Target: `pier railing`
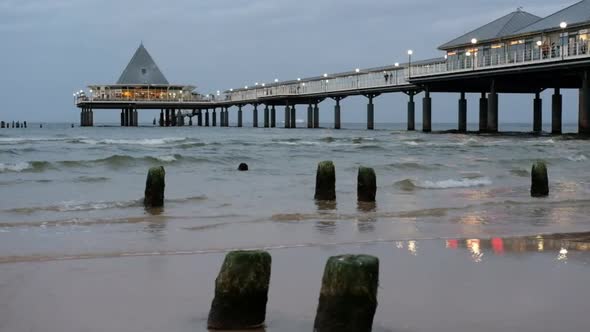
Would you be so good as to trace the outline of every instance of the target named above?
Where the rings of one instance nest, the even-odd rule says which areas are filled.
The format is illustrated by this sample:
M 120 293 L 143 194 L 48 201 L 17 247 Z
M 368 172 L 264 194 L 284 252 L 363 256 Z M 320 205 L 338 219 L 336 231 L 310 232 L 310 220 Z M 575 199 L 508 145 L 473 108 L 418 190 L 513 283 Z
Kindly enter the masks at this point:
M 325 75 L 320 77 L 309 79 L 277 83 L 267 86 L 262 85 L 226 92 L 225 100 L 236 102 L 246 102 L 276 96 L 309 96 L 368 89 L 377 88 L 395 87 L 409 84 L 407 80 L 407 70 L 400 66 L 393 66 L 371 71 L 362 71 L 340 74 Z
M 451 60 L 434 64 L 416 65 L 412 65 L 410 69 L 410 77 L 415 78 L 441 74 L 472 71 L 535 64 L 555 62 L 570 60 L 581 58 L 590 58 L 590 40 L 573 44 L 566 44 L 562 47 L 547 47 L 542 45 L 536 46 L 532 49 L 526 49 L 518 51 L 514 51 L 498 52 L 494 54 L 484 54 L 480 51 L 470 54 L 459 59 Z

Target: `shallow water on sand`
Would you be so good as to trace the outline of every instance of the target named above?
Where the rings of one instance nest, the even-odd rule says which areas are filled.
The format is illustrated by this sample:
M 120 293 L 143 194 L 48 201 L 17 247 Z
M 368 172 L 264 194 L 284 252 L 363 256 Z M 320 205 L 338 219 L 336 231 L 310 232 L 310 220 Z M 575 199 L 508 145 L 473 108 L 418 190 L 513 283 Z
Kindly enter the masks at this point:
M 113 127 L 73 128 L 57 125 L 40 129 L 0 129 L 0 264 L 0 282 L 0 298 L 19 299 L 15 301 L 0 300 L 0 313 L 0 331 L 39 331 L 43 326 L 26 325 L 20 309 L 32 307 L 40 316 L 29 323 L 43 323 L 81 306 L 79 295 L 92 300 L 70 326 L 55 321 L 53 331 L 114 330 L 118 321 L 130 331 L 165 330 L 200 330 L 208 309 L 214 279 L 223 253 L 230 249 L 268 248 L 284 259 L 297 262 L 296 268 L 275 261 L 272 281 L 287 288 L 294 274 L 301 274 L 304 299 L 292 290 L 273 298 L 277 305 L 267 328 L 274 331 L 309 330 L 324 261 L 332 252 L 376 253 L 383 261 L 382 287 L 388 284 L 376 320 L 384 331 L 409 331 L 452 330 L 482 330 L 547 328 L 542 323 L 523 320 L 527 314 L 553 324 L 568 322 L 577 302 L 565 302 L 565 294 L 581 298 L 579 273 L 587 272 L 587 256 L 581 245 L 575 245 L 575 264 L 556 259 L 565 245 L 562 240 L 538 250 L 539 242 L 530 242 L 519 254 L 500 254 L 514 237 L 590 231 L 590 173 L 582 171 L 590 164 L 590 143 L 572 136 L 534 136 L 521 133 L 493 135 L 424 134 L 402 130 L 400 124 L 373 131 L 360 130 L 356 124 L 338 131 L 328 129 L 304 130 L 233 128 L 123 128 Z M 161 211 L 147 211 L 140 205 L 148 167 L 162 164 L 166 169 L 166 207 Z M 337 174 L 337 204 L 313 202 L 316 164 L 325 158 L 335 161 Z M 356 171 L 359 165 L 375 167 L 378 183 L 376 205 L 356 204 Z M 552 193 L 546 199 L 529 198 L 530 166 L 538 159 L 548 162 Z M 141 306 L 128 315 L 150 315 L 143 323 L 121 313 L 107 326 L 97 327 L 112 301 Z M 142 303 L 162 296 L 161 305 L 186 306 L 179 313 Z M 57 298 L 64 307 L 46 311 L 41 304 Z M 567 327 L 590 327 L 582 314 Z M 538 300 L 563 297 L 565 303 L 553 302 L 542 306 Z M 529 128 L 508 124 L 503 129 L 516 132 Z M 247 162 L 251 171 L 237 172 L 239 162 Z M 156 280 L 173 284 L 156 291 Z M 391 271 L 408 269 L 401 280 Z M 490 252 L 489 260 L 476 258 L 482 252 Z M 453 313 L 444 301 L 457 303 Z M 161 322 L 151 322 L 161 309 Z M 562 272 L 570 284 L 558 281 Z M 543 317 L 555 310 L 556 319 Z M 412 281 L 412 273 L 425 280 Z M 499 287 L 506 298 L 494 293 Z M 424 321 L 420 309 L 431 318 Z M 512 273 L 523 280 L 511 280 Z

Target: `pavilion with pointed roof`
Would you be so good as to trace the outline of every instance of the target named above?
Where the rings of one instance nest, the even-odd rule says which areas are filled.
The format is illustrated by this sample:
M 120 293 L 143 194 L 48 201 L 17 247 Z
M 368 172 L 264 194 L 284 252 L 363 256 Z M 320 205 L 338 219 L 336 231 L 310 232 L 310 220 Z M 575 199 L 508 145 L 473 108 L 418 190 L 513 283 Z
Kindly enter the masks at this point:
M 190 98 L 195 87 L 190 85 L 170 84 L 150 54 L 142 43 L 141 43 L 115 84 L 105 85 L 88 85 L 93 99 L 97 101 L 103 100 L 156 101 L 170 101 L 181 100 Z

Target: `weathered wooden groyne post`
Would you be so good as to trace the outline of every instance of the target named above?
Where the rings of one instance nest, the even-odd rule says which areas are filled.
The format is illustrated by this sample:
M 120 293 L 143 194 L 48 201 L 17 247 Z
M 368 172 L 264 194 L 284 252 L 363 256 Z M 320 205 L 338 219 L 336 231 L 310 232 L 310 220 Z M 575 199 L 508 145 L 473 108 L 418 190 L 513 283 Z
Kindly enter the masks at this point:
M 227 254 L 215 282 L 215 294 L 208 317 L 208 328 L 213 329 L 236 330 L 258 328 L 264 325 L 266 314 L 266 308 L 271 272 L 271 255 L 265 251 L 234 251 Z
M 377 292 L 379 281 L 379 261 L 377 257 L 366 255 L 343 255 L 329 258 L 325 267 L 314 326 L 314 332 L 371 332 L 374 316 L 377 306 Z
M 335 182 L 336 182 L 335 167 L 332 161 L 323 161 L 318 164 L 316 175 L 316 182 L 315 195 L 314 197 L 316 200 L 331 201 L 336 199 Z
M 163 166 L 153 167 L 149 169 L 147 177 L 145 190 L 144 201 L 144 206 L 147 208 L 153 208 L 164 207 L 165 177 L 165 170 Z
M 374 170 L 375 169 L 361 166 L 358 170 L 357 183 L 357 197 L 359 202 L 375 202 L 376 198 L 376 175 Z
M 531 197 L 545 197 L 549 195 L 549 185 L 547 168 L 545 163 L 541 161 L 537 161 L 532 167 L 531 176 Z

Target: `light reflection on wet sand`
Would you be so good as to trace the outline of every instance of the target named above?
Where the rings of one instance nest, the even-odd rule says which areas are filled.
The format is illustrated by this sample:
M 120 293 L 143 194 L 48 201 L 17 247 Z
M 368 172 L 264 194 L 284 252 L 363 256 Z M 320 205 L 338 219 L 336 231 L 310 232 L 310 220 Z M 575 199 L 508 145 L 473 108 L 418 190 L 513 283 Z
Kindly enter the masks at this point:
M 329 256 L 344 253 L 366 253 L 378 256 L 381 262 L 379 302 L 374 331 L 479 331 L 516 330 L 520 331 L 587 330 L 590 325 L 590 317 L 584 313 L 590 290 L 586 285 L 590 259 L 590 234 L 564 234 L 551 236 L 514 238 L 418 240 L 277 249 L 272 249 L 273 267 L 268 307 L 267 331 L 310 331 L 317 303 L 323 265 Z M 165 331 L 204 331 L 216 274 L 223 258 L 223 252 L 186 255 L 164 255 L 145 257 L 104 258 L 40 263 L 0 264 L 0 330 L 5 331 Z

